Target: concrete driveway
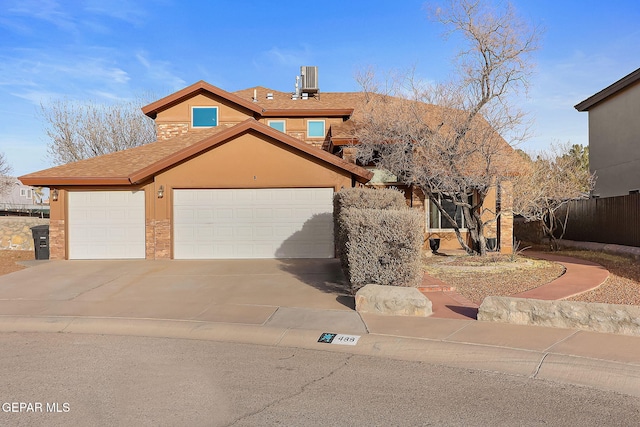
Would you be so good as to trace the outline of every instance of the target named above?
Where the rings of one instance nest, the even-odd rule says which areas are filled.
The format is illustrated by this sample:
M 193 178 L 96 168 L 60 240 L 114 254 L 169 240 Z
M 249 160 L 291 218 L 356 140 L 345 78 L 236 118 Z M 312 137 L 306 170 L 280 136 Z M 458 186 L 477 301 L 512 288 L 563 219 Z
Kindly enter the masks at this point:
M 35 261 L 30 268 L 0 277 L 0 315 L 45 316 L 76 316 L 184 320 L 278 326 L 292 322 L 303 328 L 314 328 L 314 312 L 322 313 L 324 324 L 328 313 L 338 323 L 347 322 L 352 330 L 365 331 L 362 321 L 353 310 L 353 299 L 345 291 L 346 280 L 336 259 L 288 260 L 217 260 L 195 261 L 168 260 L 100 261 Z

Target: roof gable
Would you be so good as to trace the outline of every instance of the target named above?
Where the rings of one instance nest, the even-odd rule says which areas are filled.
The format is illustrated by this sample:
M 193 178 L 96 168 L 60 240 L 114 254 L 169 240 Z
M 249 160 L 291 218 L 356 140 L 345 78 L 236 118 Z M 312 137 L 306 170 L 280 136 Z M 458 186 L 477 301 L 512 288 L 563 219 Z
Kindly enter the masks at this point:
M 262 113 L 262 108 L 255 103 L 240 97 L 232 93 L 226 91 L 201 80 L 194 84 L 150 104 L 141 108 L 143 113 L 154 120 L 158 113 L 174 105 L 178 104 L 199 93 L 207 93 L 219 96 L 235 104 L 243 107 L 258 114 Z
M 365 183 L 372 177 L 372 173 L 367 170 L 280 132 L 253 119 L 248 119 L 242 123 L 232 126 L 223 126 L 190 133 L 167 140 L 158 141 L 138 147 L 48 169 L 19 177 L 24 184 L 45 186 L 66 185 L 136 185 L 144 182 L 159 172 L 228 141 L 245 132 L 252 131 L 262 134 L 352 174 L 357 181 Z

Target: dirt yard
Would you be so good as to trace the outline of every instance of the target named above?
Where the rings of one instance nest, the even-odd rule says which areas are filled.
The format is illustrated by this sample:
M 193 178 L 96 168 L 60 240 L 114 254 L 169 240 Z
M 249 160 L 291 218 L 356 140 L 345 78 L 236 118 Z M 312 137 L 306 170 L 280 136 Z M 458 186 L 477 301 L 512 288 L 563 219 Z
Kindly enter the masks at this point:
M 480 304 L 486 296 L 509 296 L 535 288 L 550 282 L 564 273 L 564 269 L 561 265 L 546 261 L 535 260 L 520 256 L 512 258 L 508 256 L 498 255 L 489 255 L 485 258 L 463 255 L 446 256 L 438 255 L 425 258 L 425 268 L 427 273 L 454 287 L 457 292 L 473 302 Z
M 555 263 L 527 258 L 525 250 L 513 263 L 510 256 L 491 255 L 485 258 L 462 255 L 448 257 L 444 256 L 434 256 L 425 258 L 425 268 L 428 273 L 454 287 L 458 293 L 479 304 L 488 295 L 508 296 L 546 284 L 563 274 L 565 268 Z M 573 301 L 596 302 L 612 304 L 640 305 L 640 263 L 628 257 L 617 256 L 599 252 L 562 250 L 557 254 L 589 260 L 600 264 L 610 271 L 610 275 L 606 282 L 597 289 L 569 299 Z
M 11 273 L 25 268 L 24 266 L 17 264 L 18 261 L 35 260 L 35 255 L 34 251 L 3 250 L 0 250 L 0 275 Z

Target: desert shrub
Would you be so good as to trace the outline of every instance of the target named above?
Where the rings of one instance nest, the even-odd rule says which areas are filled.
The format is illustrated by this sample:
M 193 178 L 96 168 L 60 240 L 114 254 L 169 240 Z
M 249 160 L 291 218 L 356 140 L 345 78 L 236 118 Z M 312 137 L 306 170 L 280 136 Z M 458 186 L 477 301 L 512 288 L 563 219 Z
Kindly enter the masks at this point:
M 346 188 L 334 194 L 334 213 L 339 214 L 342 209 L 350 208 L 367 209 L 401 209 L 407 206 L 404 194 L 398 190 L 386 189 L 358 188 Z
M 354 292 L 366 284 L 373 283 L 384 285 L 407 286 L 417 286 L 422 278 L 422 267 L 420 261 L 420 253 L 423 241 L 422 230 L 422 218 L 419 212 L 406 208 L 398 210 L 364 209 L 348 208 L 342 210 L 338 219 L 345 243 L 341 260 L 347 277 Z
M 340 223 L 339 218 L 341 212 L 345 209 L 351 208 L 362 209 L 402 209 L 407 207 L 404 194 L 397 190 L 364 188 L 359 188 L 349 188 L 341 190 L 334 195 L 334 210 L 333 214 L 334 222 L 334 236 L 337 256 L 343 264 L 343 268 L 345 268 L 343 253 L 346 241 L 346 237 Z

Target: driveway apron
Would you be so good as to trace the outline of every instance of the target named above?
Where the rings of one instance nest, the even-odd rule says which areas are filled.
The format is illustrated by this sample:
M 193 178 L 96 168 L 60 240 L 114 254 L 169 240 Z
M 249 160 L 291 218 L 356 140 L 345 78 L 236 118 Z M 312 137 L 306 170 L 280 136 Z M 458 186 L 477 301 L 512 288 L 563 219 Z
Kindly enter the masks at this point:
M 207 321 L 262 325 L 298 314 L 303 323 L 314 322 L 314 312 L 330 311 L 338 324 L 343 319 L 354 324 L 363 323 L 353 309 L 353 299 L 346 291 L 345 280 L 337 259 L 269 260 L 228 260 L 184 261 L 175 260 L 69 261 L 36 261 L 33 267 L 0 277 L 0 315 L 113 317 Z

